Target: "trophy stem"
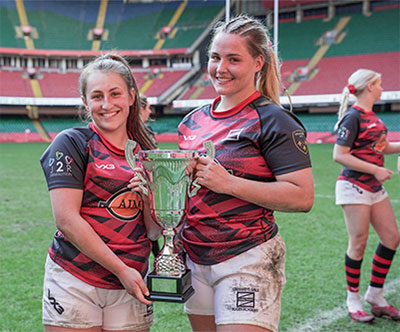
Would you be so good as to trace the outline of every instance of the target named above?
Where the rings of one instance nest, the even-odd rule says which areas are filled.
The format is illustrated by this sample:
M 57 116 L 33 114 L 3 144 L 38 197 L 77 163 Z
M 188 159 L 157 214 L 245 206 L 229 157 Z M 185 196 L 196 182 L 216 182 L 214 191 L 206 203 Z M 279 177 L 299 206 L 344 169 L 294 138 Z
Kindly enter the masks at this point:
M 175 232 L 172 228 L 163 229 L 164 245 L 159 254 L 155 259 L 155 274 L 163 276 L 181 276 L 185 273 L 186 269 L 182 254 L 180 253 L 176 253 L 175 251 L 173 239 Z

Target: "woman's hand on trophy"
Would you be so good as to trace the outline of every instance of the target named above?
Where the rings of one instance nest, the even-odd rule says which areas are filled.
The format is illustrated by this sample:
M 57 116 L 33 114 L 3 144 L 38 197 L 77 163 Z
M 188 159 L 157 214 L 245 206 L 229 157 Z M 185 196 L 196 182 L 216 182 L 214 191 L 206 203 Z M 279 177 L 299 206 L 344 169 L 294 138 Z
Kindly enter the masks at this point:
M 149 296 L 149 291 L 140 273 L 135 269 L 128 266 L 120 272 L 117 276 L 125 289 L 126 289 L 128 293 L 134 297 L 139 301 L 145 304 L 152 304 L 152 302 L 146 299 L 145 296 Z
M 224 194 L 228 193 L 229 188 L 226 186 L 230 186 L 232 175 L 222 166 L 216 162 L 208 156 L 200 156 L 197 161 L 195 174 L 198 184 L 206 187 L 211 190 L 215 192 Z
M 186 167 L 185 170 L 185 174 L 187 175 L 194 174 L 196 169 L 196 166 L 198 161 L 198 157 L 194 157 L 194 158 L 190 160 L 190 161 Z
M 131 178 L 128 185 L 126 186 L 133 192 L 138 192 L 143 194 L 143 199 L 147 199 L 147 191 L 144 185 L 146 185 L 146 181 L 144 179 L 143 175 L 143 170 L 140 168 L 136 168 L 132 170 L 135 172 L 135 176 Z

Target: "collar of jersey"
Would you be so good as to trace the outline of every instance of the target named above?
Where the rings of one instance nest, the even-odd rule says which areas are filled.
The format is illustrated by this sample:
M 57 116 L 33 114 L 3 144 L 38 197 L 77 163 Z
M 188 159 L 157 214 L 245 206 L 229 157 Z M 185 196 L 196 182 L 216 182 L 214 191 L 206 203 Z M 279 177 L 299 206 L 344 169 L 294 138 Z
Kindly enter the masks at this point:
M 234 115 L 235 114 L 241 111 L 242 109 L 253 101 L 260 97 L 261 95 L 259 91 L 255 91 L 254 93 L 237 105 L 232 108 L 231 109 L 220 112 L 215 112 L 214 110 L 216 106 L 220 101 L 221 100 L 221 96 L 218 97 L 213 101 L 211 109 L 211 115 L 216 118 L 223 118 Z
M 362 112 L 366 114 L 371 114 L 375 112 L 372 111 L 368 111 L 359 106 L 353 105 L 352 106 L 353 108 Z
M 125 154 L 124 150 L 121 149 L 115 146 L 106 139 L 99 131 L 93 123 L 90 123 L 90 127 L 94 132 L 98 134 L 100 138 L 103 143 L 109 150 L 114 152 L 115 153 L 120 155 L 124 155 Z M 132 139 L 129 134 L 129 132 L 128 131 L 128 136 Z

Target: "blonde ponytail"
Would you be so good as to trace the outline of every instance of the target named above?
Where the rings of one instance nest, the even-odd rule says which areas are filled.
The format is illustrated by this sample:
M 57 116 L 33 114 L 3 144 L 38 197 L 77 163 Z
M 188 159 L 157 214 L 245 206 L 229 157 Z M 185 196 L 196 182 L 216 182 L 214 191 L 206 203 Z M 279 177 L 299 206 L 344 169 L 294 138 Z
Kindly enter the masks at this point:
M 334 126 L 334 132 L 336 132 L 338 128 L 338 126 L 346 111 L 348 107 L 348 104 L 350 92 L 348 87 L 346 86 L 343 90 L 341 96 L 341 98 L 338 113 L 338 119 L 335 125 Z
M 350 94 L 354 94 L 356 97 L 361 94 L 368 85 L 368 84 L 373 83 L 379 78 L 381 77 L 381 74 L 371 70 L 367 69 L 359 69 L 350 76 L 348 80 L 348 84 L 344 88 L 342 92 L 339 109 L 338 110 L 338 119 L 334 127 L 334 131 L 336 131 L 340 122 L 348 109 L 349 97 Z

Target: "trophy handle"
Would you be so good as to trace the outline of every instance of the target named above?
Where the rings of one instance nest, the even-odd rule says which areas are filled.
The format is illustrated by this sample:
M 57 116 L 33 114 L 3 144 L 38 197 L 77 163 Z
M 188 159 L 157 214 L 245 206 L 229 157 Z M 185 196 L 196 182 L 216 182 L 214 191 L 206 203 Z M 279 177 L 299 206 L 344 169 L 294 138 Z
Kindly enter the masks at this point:
M 125 157 L 129 165 L 132 169 L 135 169 L 139 167 L 136 164 L 136 158 L 132 153 L 135 149 L 138 143 L 132 140 L 128 139 L 125 145 Z M 148 189 L 144 186 L 148 183 L 140 172 L 136 172 L 138 178 L 143 182 L 139 184 L 139 187 L 144 195 L 148 196 Z
M 197 179 L 197 178 L 192 182 L 192 186 L 194 187 L 190 192 L 189 190 L 188 195 L 190 198 L 196 195 L 198 191 L 201 187 L 202 186 L 198 184 Z
M 203 146 L 206 150 L 206 154 L 212 159 L 214 159 L 216 154 L 215 146 L 212 140 L 208 140 L 203 143 Z
M 203 143 L 203 146 L 206 150 L 206 154 L 212 159 L 214 159 L 216 154 L 215 146 L 212 140 L 208 140 Z M 188 195 L 190 198 L 196 195 L 198 191 L 201 187 L 198 183 L 197 178 L 192 182 L 192 186 L 194 187 L 192 191 L 189 191 Z

